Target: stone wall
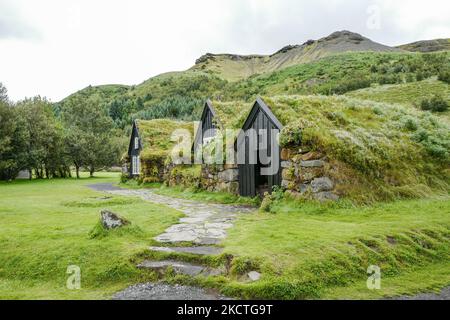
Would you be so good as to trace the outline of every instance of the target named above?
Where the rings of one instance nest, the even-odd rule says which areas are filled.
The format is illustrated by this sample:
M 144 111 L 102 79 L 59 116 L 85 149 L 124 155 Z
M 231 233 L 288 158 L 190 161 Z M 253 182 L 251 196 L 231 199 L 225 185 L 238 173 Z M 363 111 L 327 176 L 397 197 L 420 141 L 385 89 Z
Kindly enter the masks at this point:
M 228 192 L 234 194 L 239 194 L 238 171 L 237 165 L 231 165 L 227 164 L 223 165 L 209 165 L 203 164 L 201 171 L 201 187 L 206 190 L 211 191 L 217 191 Z
M 197 165 L 178 165 L 171 163 L 166 165 L 164 171 L 164 183 L 169 186 L 180 186 L 186 188 L 201 188 L 200 181 L 201 183 L 200 167 Z
M 332 200 L 336 200 L 340 197 L 335 193 L 336 183 L 326 174 L 330 171 L 330 166 L 325 155 L 317 151 L 286 149 L 282 149 L 281 153 L 282 181 L 282 187 L 286 189 L 292 196 L 314 199 L 321 201 Z

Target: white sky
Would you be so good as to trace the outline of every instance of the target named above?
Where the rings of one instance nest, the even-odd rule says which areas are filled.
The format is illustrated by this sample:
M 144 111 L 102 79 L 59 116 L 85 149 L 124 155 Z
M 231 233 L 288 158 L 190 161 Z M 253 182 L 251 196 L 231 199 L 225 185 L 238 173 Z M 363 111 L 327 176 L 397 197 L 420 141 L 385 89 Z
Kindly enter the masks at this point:
M 293 0 L 154 0 L 150 1 L 128 0 L 0 0 L 0 80 L 7 88 L 11 99 L 16 100 L 40 94 L 56 101 L 86 86 L 111 83 L 136 84 L 162 72 L 187 69 L 194 64 L 195 59 L 207 52 L 248 54 L 252 53 L 269 54 L 288 44 L 300 44 L 309 39 L 316 39 L 327 35 L 334 31 L 344 29 L 360 33 L 375 41 L 390 45 L 395 45 L 425 39 L 450 37 L 450 1 L 446 0 L 317 0 L 313 1 Z

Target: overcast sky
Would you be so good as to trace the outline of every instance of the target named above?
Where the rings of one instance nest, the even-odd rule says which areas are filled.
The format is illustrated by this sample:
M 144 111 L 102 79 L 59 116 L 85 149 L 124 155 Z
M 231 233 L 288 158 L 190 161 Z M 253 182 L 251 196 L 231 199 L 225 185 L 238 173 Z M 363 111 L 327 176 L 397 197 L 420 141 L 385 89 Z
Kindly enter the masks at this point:
M 16 100 L 36 95 L 46 96 L 55 102 L 74 92 L 89 85 L 116 83 L 127 84 L 137 84 L 159 73 L 190 68 L 199 56 L 207 52 L 220 53 L 224 52 L 244 54 L 271 54 L 287 44 L 300 44 L 309 39 L 317 39 L 337 30 L 352 30 L 383 44 L 394 45 L 425 39 L 450 37 L 450 0 L 316 0 L 312 1 L 294 0 L 179 0 L 128 1 L 104 0 L 0 0 L 0 81 L 7 87 L 11 99 Z

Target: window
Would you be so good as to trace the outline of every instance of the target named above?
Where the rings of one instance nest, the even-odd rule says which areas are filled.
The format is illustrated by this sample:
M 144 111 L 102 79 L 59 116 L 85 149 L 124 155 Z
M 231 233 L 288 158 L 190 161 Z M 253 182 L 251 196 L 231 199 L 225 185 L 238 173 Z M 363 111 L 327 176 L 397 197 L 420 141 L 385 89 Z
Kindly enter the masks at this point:
M 135 137 L 134 142 L 135 149 L 139 149 L 139 138 L 137 137 Z
M 138 156 L 133 156 L 132 159 L 132 174 L 135 175 L 139 175 L 140 171 L 140 157 Z

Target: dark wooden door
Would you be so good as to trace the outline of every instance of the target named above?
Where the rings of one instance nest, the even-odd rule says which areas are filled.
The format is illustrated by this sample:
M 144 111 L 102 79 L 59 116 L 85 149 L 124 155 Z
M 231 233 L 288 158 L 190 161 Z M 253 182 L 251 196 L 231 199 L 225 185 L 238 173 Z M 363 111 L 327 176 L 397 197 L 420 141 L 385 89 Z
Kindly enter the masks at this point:
M 249 145 L 249 141 L 248 137 L 245 137 L 244 149 L 241 151 L 245 152 L 245 164 L 238 164 L 239 174 L 239 186 L 241 196 L 252 197 L 256 196 L 256 164 L 250 164 L 249 162 L 250 157 L 249 153 L 251 152 Z

